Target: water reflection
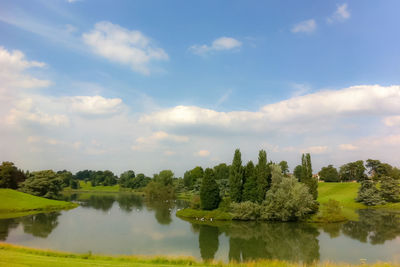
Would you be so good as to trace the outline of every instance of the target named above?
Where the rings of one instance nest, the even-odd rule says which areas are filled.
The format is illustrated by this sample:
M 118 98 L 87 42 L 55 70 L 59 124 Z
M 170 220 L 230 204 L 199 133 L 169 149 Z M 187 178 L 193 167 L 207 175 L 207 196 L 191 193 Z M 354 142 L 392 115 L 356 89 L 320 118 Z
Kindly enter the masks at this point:
M 33 239 L 43 247 L 79 252 L 85 252 L 89 248 L 96 253 L 131 254 L 182 254 L 200 257 L 204 260 L 226 260 L 245 261 L 259 259 L 278 259 L 308 264 L 320 260 L 341 260 L 340 256 L 349 255 L 335 249 L 335 244 L 358 246 L 358 250 L 368 249 L 374 251 L 376 260 L 385 260 L 396 252 L 386 252 L 396 250 L 396 243 L 383 244 L 400 236 L 400 213 L 366 209 L 358 211 L 360 220 L 336 224 L 326 224 L 316 225 L 301 223 L 222 222 L 205 222 L 195 221 L 187 222 L 175 217 L 176 209 L 185 207 L 187 203 L 183 201 L 148 201 L 137 195 L 125 193 L 121 194 L 85 194 L 66 195 L 67 200 L 75 200 L 81 204 L 81 208 L 69 211 L 37 214 L 19 218 L 7 219 L 0 219 L 0 240 L 25 245 L 34 245 Z M 326 258 L 326 250 L 335 252 Z M 51 235 L 56 227 L 60 229 Z M 75 242 L 77 238 L 81 240 L 79 244 Z M 23 242 L 29 239 L 30 243 Z M 349 261 L 354 260 L 350 256 Z
M 17 227 L 19 223 L 13 218 L 9 219 L 0 219 L 0 241 L 4 241 L 6 240 L 11 229 L 15 228 Z
M 184 208 L 188 206 L 187 202 L 180 200 L 171 200 L 163 201 L 159 200 L 147 201 L 141 195 L 127 193 L 111 194 L 95 194 L 84 193 L 80 194 L 66 194 L 63 199 L 67 201 L 78 201 L 82 207 L 92 208 L 104 211 L 105 212 L 109 211 L 112 207 L 114 203 L 118 203 L 120 209 L 127 213 L 142 210 L 144 206 L 149 211 L 154 211 L 155 218 L 159 224 L 167 225 L 172 222 L 172 213 L 175 208 Z
M 342 230 L 344 234 L 354 239 L 356 239 L 362 242 L 368 242 L 374 245 L 377 244 L 382 244 L 388 240 L 392 240 L 400 235 L 400 214 L 379 210 L 359 210 L 359 221 L 352 221 L 347 223 L 343 225 Z
M 21 218 L 20 221 L 22 223 L 25 234 L 26 233 L 32 234 L 34 236 L 44 238 L 48 237 L 53 230 L 58 226 L 58 217 L 62 214 L 58 212 L 53 212 L 51 213 L 45 213 L 37 214 Z
M 199 244 L 200 252 L 202 259 L 206 261 L 214 259 L 215 253 L 217 252 L 219 245 L 219 228 L 217 227 L 206 225 L 200 225 L 199 230 Z
M 49 236 L 53 230 L 57 227 L 59 223 L 57 218 L 62 214 L 58 212 L 53 212 L 51 213 L 44 213 L 36 214 L 18 218 L 4 219 L 0 219 L 0 240 L 6 240 L 11 229 L 16 228 L 20 225 L 22 225 L 24 233 L 30 234 L 36 237 L 45 238 Z

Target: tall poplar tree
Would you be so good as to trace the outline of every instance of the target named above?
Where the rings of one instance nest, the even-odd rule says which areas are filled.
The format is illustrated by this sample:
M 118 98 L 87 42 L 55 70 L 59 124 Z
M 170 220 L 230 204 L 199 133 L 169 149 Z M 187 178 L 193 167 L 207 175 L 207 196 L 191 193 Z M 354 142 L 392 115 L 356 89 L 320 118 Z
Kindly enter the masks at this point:
M 241 157 L 241 153 L 239 149 L 235 149 L 234 157 L 230 169 L 229 178 L 230 194 L 231 200 L 235 202 L 241 202 L 242 191 L 243 183 L 243 170 Z
M 312 172 L 311 157 L 309 153 L 306 154 L 302 154 L 302 165 L 301 172 L 302 170 L 300 182 L 304 183 L 308 188 L 314 199 L 316 200 L 318 196 L 318 180 L 312 177 Z
M 204 174 L 200 190 L 201 208 L 205 210 L 212 210 L 218 208 L 221 199 L 220 198 L 220 192 L 217 182 L 216 184 L 214 173 L 212 169 L 208 168 L 204 171 Z
M 268 178 L 269 174 L 267 162 L 267 155 L 265 150 L 260 150 L 259 152 L 258 163 L 256 167 L 256 171 L 257 189 L 257 200 L 260 204 L 265 198 L 265 195 L 268 188 Z
M 242 199 L 243 203 L 245 201 L 257 202 L 257 183 L 256 178 L 255 167 L 252 161 L 249 161 L 246 166 L 244 170 L 244 181 Z

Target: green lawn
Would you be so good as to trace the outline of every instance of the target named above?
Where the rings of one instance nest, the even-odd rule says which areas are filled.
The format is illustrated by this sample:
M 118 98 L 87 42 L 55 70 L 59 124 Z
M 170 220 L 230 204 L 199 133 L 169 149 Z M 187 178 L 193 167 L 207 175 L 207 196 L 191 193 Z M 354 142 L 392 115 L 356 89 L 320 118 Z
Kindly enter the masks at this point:
M 120 187 L 118 184 L 111 186 L 97 186 L 93 187 L 90 182 L 85 183 L 84 181 L 79 181 L 80 185 L 80 188 L 78 189 L 72 189 L 68 188 L 64 189 L 64 191 L 83 192 L 118 192 L 120 191 Z
M 10 189 L 0 189 L 0 218 L 16 217 L 33 213 L 40 211 L 45 211 L 74 208 L 78 205 L 73 203 L 62 201 L 52 200 L 40 197 L 35 196 Z
M 318 201 L 322 204 L 326 203 L 329 199 L 333 199 L 339 201 L 342 207 L 343 215 L 349 219 L 355 220 L 359 217 L 355 211 L 358 209 L 368 208 L 364 205 L 355 201 L 360 184 L 351 182 L 343 183 L 326 183 L 322 182 L 318 184 Z M 400 210 L 400 203 L 390 203 L 388 204 L 371 207 L 372 208 L 384 209 L 393 210 Z
M 101 256 L 86 254 L 78 254 L 58 252 L 46 250 L 40 250 L 0 243 L 0 266 L 23 266 L 44 267 L 56 266 L 60 267 L 69 266 L 136 266 L 140 267 L 165 266 L 210 266 L 233 267 L 259 267 L 263 266 L 280 267 L 292 267 L 299 266 L 299 264 L 276 260 L 264 260 L 255 262 L 243 263 L 230 263 L 226 264 L 218 262 L 212 262 L 206 263 L 202 262 L 198 262 L 191 258 L 185 257 L 170 257 L 156 256 L 152 257 L 136 256 Z M 342 266 L 362 266 L 360 265 L 339 264 L 325 263 L 317 263 L 311 266 L 337 267 Z M 396 266 L 395 264 L 385 263 L 379 263 L 372 265 L 364 264 L 363 267 L 369 266 L 378 267 L 383 267 Z

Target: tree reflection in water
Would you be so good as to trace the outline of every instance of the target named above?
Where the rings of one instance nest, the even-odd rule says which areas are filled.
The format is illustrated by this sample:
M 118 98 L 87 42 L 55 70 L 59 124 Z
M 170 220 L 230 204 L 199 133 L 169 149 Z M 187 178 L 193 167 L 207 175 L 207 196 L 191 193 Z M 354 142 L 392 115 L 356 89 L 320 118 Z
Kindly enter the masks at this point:
M 207 225 L 200 225 L 199 230 L 199 244 L 200 252 L 202 259 L 206 261 L 214 259 L 215 253 L 217 252 L 219 245 L 219 231 L 218 227 L 211 226 Z
M 228 229 L 227 234 L 230 238 L 230 243 L 229 260 L 244 261 L 258 259 L 276 259 L 308 263 L 319 260 L 319 246 L 318 239 L 319 231 L 309 224 L 293 223 L 267 223 L 244 222 L 240 223 L 232 223 Z
M 342 228 L 342 232 L 346 235 L 354 239 L 356 239 L 362 242 L 368 242 L 373 245 L 378 244 L 382 244 L 386 241 L 395 239 L 396 237 L 400 235 L 400 213 L 395 213 L 381 210 L 367 209 L 357 211 L 359 215 L 359 221 L 351 221 L 344 224 Z
M 58 223 L 58 217 L 62 214 L 58 212 L 52 212 L 50 213 L 42 213 L 29 216 L 21 218 L 21 222 L 23 226 L 24 232 L 27 233 L 31 234 L 34 236 L 44 238 L 48 237 L 53 230 L 57 227 Z
M 18 220 L 17 220 L 13 218 L 9 219 L 1 219 L 0 222 L 0 241 L 5 241 L 7 238 L 10 230 L 17 227 L 19 224 Z

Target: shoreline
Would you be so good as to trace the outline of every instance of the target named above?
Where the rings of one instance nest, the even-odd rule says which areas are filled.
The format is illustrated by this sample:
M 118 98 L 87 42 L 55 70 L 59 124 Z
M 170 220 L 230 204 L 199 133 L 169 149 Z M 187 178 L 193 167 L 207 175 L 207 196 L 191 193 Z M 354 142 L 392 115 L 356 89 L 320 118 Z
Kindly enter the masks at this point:
M 255 267 L 268 266 L 281 267 L 285 266 L 292 267 L 303 265 L 301 263 L 270 259 L 271 260 L 259 260 L 239 263 L 235 262 L 224 263 L 220 261 L 210 261 L 206 262 L 197 260 L 193 257 L 185 256 L 170 256 L 156 255 L 152 256 L 132 255 L 118 255 L 114 256 L 108 255 L 92 254 L 90 251 L 86 253 L 74 253 L 43 249 L 39 249 L 16 245 L 0 242 L 0 266 L 2 262 L 7 266 L 11 265 L 44 266 L 137 266 L 208 266 L 231 267 Z M 400 266 L 397 262 L 378 262 L 370 264 L 361 262 L 357 264 L 322 262 L 316 262 L 311 264 L 307 264 L 307 266 L 336 267 L 364 266 L 379 267 Z

